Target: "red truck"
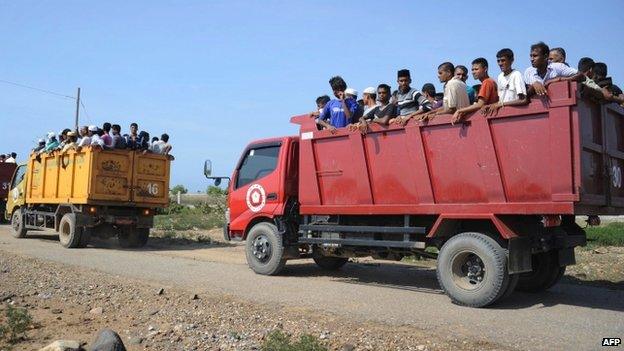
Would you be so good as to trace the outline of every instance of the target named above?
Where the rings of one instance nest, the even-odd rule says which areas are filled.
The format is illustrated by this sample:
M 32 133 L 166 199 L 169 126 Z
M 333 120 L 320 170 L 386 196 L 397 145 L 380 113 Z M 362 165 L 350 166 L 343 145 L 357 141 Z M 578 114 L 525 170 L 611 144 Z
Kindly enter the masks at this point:
M 259 274 L 278 275 L 288 259 L 311 258 L 323 269 L 338 269 L 352 257 L 371 256 L 375 258 L 397 260 L 410 255 L 437 257 L 437 278 L 444 291 L 457 304 L 476 307 L 487 306 L 517 290 L 537 292 L 547 289 L 559 281 L 567 266 L 575 263 L 574 247 L 586 244 L 586 233 L 575 221 L 576 215 L 587 215 L 588 224 L 599 224 L 599 215 L 624 215 L 624 190 L 621 185 L 624 165 L 624 109 L 614 104 L 600 104 L 583 97 L 582 86 L 575 83 L 563 82 L 549 85 L 548 99 L 535 99 L 527 106 L 503 108 L 496 116 L 484 117 L 478 111 L 463 123 L 451 125 L 450 115 L 440 116 L 427 123 L 412 121 L 404 127 L 372 125 L 366 135 L 340 128 L 334 135 L 328 130 L 318 130 L 314 120 L 306 115 L 292 117 L 291 122 L 300 125 L 300 135 L 254 141 L 246 147 L 232 175 L 228 190 L 225 236 L 227 240 L 246 240 L 246 256 L 250 268 Z M 211 177 L 211 163 L 207 161 L 203 172 L 218 183 L 227 177 Z
M 4 214 L 6 207 L 7 200 L 9 195 L 11 180 L 14 172 L 17 166 L 17 163 L 12 163 L 2 162 L 0 165 L 0 222 L 5 222 Z

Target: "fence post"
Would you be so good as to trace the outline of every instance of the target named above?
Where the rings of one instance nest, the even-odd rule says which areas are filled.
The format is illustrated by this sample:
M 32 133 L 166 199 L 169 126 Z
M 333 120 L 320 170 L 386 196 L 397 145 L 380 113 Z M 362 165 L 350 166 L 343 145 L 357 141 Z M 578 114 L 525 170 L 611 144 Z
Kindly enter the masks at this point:
M 181 193 L 179 190 L 177 193 L 177 204 L 180 205 L 181 203 Z

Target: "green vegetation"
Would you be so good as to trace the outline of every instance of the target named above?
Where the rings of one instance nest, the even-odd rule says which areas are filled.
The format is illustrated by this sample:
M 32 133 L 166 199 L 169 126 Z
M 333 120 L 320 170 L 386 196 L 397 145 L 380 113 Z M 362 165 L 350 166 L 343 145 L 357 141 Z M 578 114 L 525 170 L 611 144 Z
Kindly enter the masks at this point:
M 213 195 L 222 196 L 226 195 L 226 191 L 223 189 L 219 187 L 212 185 L 211 185 L 207 187 L 206 193 L 209 195 Z
M 325 351 L 329 349 L 323 345 L 317 337 L 307 334 L 302 335 L 297 342 L 292 342 L 291 337 L 280 330 L 275 330 L 268 335 L 261 348 L 262 351 Z
M 613 246 L 624 246 L 624 223 L 620 222 L 614 222 L 606 224 L 605 226 L 591 227 L 586 228 L 588 244 L 596 246 L 596 245 Z
M 5 322 L 0 325 L 0 339 L 7 339 L 9 343 L 15 343 L 22 337 L 23 337 L 27 329 L 32 324 L 32 318 L 27 310 L 23 308 L 18 308 L 8 304 L 5 316 Z
M 215 195 L 194 200 L 185 205 L 180 205 L 175 202 L 171 202 L 168 208 L 161 210 L 158 215 L 154 217 L 154 228 L 165 231 L 165 234 L 174 235 L 174 231 L 180 230 L 203 229 L 210 229 L 223 226 L 225 210 L 225 196 Z
M 188 189 L 182 185 L 181 184 L 177 184 L 179 185 L 176 185 L 172 188 L 171 188 L 170 192 L 175 195 L 176 194 L 179 192 L 182 194 L 186 194 L 188 193 Z

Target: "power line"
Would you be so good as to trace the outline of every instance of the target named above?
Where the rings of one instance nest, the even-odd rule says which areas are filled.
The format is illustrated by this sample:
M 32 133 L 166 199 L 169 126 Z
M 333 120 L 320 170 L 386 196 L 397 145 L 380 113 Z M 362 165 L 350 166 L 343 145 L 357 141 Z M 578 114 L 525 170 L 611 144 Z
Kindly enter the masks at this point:
M 60 93 L 55 92 L 48 90 L 30 86 L 23 84 L 13 82 L 0 79 L 0 82 L 20 87 L 49 94 L 58 96 L 75 100 L 76 99 L 75 97 Z
M 91 118 L 86 109 L 85 105 L 83 103 L 82 98 L 80 101 L 80 104 L 83 110 L 89 121 L 91 121 Z

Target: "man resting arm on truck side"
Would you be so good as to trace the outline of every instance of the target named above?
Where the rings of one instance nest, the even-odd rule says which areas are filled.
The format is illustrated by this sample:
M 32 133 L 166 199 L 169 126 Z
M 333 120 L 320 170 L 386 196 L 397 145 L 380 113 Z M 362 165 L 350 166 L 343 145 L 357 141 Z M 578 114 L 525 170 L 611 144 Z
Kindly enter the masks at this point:
M 524 75 L 525 82 L 528 86 L 527 92 L 529 97 L 536 93 L 539 96 L 545 96 L 547 93 L 546 87 L 551 83 L 561 81 L 566 81 L 573 80 L 578 81 L 583 79 L 583 75 L 573 68 L 569 67 L 562 63 L 550 62 L 549 64 L 548 57 L 550 51 L 548 45 L 542 42 L 531 45 L 530 58 L 532 67 L 527 68 Z
M 445 114 L 453 114 L 459 109 L 466 107 L 470 105 L 465 83 L 461 80 L 455 77 L 454 76 L 454 67 L 452 63 L 448 62 L 445 62 L 438 66 L 438 77 L 441 83 L 445 83 L 444 88 L 443 107 L 439 109 L 423 114 L 420 119 L 431 119 L 438 115 Z
M 514 60 L 514 53 L 510 48 L 505 48 L 498 51 L 497 56 L 497 62 L 502 72 L 498 75 L 497 82 L 499 102 L 484 106 L 481 110 L 482 115 L 493 115 L 497 113 L 499 109 L 505 106 L 519 106 L 528 104 L 526 90 L 526 86 L 521 73 L 511 67 Z
M 333 134 L 335 133 L 337 128 L 341 128 L 346 127 L 350 120 L 351 116 L 355 114 L 357 107 L 357 102 L 352 98 L 346 98 L 345 91 L 347 86 L 344 80 L 339 76 L 335 76 L 330 79 L 329 83 L 332 88 L 334 95 L 337 99 L 332 100 L 326 104 L 318 120 L 318 124 L 327 129 Z
M 450 123 L 455 123 L 462 119 L 466 114 L 477 111 L 484 106 L 498 102 L 499 99 L 497 89 L 497 84 L 488 76 L 488 61 L 484 58 L 478 58 L 472 61 L 472 69 L 473 79 L 481 81 L 481 87 L 478 92 L 477 101 L 472 105 L 456 110 Z
M 367 130 L 368 120 L 372 120 L 374 117 L 374 113 L 378 107 L 376 90 L 372 87 L 367 87 L 369 88 L 364 89 L 362 97 L 364 106 L 362 112 L 362 114 L 357 122 L 348 125 L 348 130 L 353 131 L 359 130 L 363 134 L 365 134 Z

